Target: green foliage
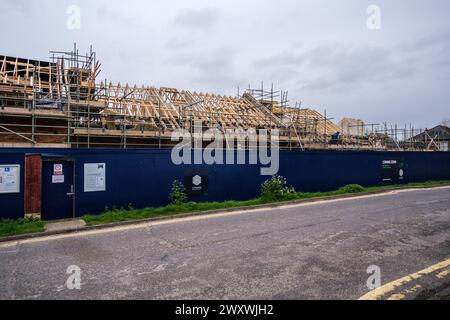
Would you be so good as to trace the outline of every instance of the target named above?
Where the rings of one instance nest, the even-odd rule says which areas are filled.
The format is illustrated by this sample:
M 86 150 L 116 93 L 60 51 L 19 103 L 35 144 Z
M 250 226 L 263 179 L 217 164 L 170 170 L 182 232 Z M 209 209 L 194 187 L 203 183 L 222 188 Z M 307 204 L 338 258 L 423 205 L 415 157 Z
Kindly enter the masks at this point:
M 9 236 L 22 234 L 27 233 L 32 233 L 44 231 L 45 224 L 42 220 L 34 218 L 24 218 L 26 219 L 10 220 L 0 220 L 0 236 L 4 237 Z
M 286 180 L 283 176 L 275 175 L 268 180 L 264 181 L 261 185 L 261 198 L 265 200 L 271 200 L 269 201 L 278 200 L 284 200 L 288 198 L 296 192 L 292 187 L 288 187 Z
M 172 185 L 171 191 L 169 195 L 169 199 L 171 200 L 171 204 L 177 205 L 181 205 L 185 203 L 187 201 L 187 197 L 185 188 L 183 184 L 177 180 L 175 180 Z
M 299 200 L 326 197 L 338 196 L 344 194 L 358 193 L 364 191 L 373 192 L 411 186 L 412 187 L 431 186 L 449 184 L 450 181 L 433 181 L 418 183 L 414 183 L 399 185 L 381 186 L 365 188 L 354 184 L 345 186 L 335 191 L 319 192 L 296 192 L 291 188 L 287 187 L 285 179 L 279 176 L 275 176 L 261 185 L 261 194 L 264 189 L 265 199 L 262 194 L 260 198 L 243 201 L 205 202 L 198 203 L 194 202 L 186 202 L 187 197 L 180 203 L 172 203 L 164 207 L 139 209 L 123 210 L 112 209 L 105 210 L 105 213 L 98 215 L 87 215 L 83 216 L 84 221 L 89 225 L 95 225 L 114 222 L 143 219 L 153 217 L 173 215 L 192 212 L 202 212 L 212 210 L 250 206 L 288 200 Z
M 177 214 L 195 212 L 200 212 L 237 207 L 241 207 L 255 205 L 265 203 L 260 199 L 251 199 L 253 200 L 239 201 L 209 202 L 203 202 L 199 203 L 193 202 L 189 202 L 181 204 L 170 204 L 166 206 L 157 208 L 151 207 L 142 209 L 126 210 L 110 210 L 98 215 L 85 215 L 81 218 L 89 225 L 96 225 L 100 224 L 124 221 L 150 218 L 154 217 L 175 215 Z
M 358 185 L 353 184 L 342 187 L 338 190 L 325 192 L 296 192 L 291 188 L 287 187 L 285 178 L 279 176 L 275 176 L 261 185 L 261 191 L 262 195 L 260 198 L 243 201 L 205 202 L 200 203 L 192 202 L 187 202 L 187 197 L 184 191 L 184 186 L 178 182 L 174 182 L 173 194 L 172 203 L 164 207 L 137 209 L 130 204 L 128 206 L 128 210 L 118 209 L 114 206 L 111 208 L 105 207 L 105 212 L 99 215 L 87 215 L 83 216 L 83 220 L 89 225 L 94 225 L 124 221 L 144 219 L 153 217 L 173 215 L 192 212 L 202 212 L 221 209 L 251 206 L 279 201 L 308 199 L 320 197 L 326 197 L 363 192 L 374 192 L 409 187 L 429 187 L 450 184 L 450 181 L 431 181 L 398 185 L 379 186 L 364 188 Z M 0 220 L 0 237 L 29 233 L 40 232 L 44 231 L 45 223 L 39 219 L 27 218 L 28 219 L 10 220 Z M 266 198 L 263 197 L 263 189 L 266 196 Z
M 347 185 L 338 189 L 338 192 L 343 193 L 355 193 L 364 192 L 365 190 L 365 188 L 360 185 L 356 184 L 350 184 L 348 185 Z

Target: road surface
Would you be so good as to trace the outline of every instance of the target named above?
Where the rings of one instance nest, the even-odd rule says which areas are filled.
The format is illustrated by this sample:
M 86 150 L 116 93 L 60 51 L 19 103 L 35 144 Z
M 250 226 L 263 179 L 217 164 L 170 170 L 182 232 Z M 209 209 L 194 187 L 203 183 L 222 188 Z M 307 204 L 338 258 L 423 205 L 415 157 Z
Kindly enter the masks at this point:
M 113 231 L 106 230 L 0 244 L 0 299 L 7 299 L 279 299 L 355 299 L 367 292 L 366 280 L 371 275 L 366 272 L 370 265 L 380 266 L 381 285 L 427 267 L 450 257 L 450 187 L 429 190 L 399 191 L 387 194 L 288 206 L 208 217 L 204 216 L 121 228 Z M 67 267 L 77 265 L 81 272 L 81 289 L 69 290 L 66 284 L 68 278 Z

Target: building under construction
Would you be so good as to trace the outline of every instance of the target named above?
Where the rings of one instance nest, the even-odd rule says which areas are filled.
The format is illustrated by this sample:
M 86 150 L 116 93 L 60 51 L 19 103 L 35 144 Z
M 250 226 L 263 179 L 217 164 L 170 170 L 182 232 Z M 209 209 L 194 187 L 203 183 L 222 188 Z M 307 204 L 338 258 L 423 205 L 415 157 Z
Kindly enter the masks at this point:
M 299 103 L 289 103 L 287 92 L 264 88 L 263 83 L 259 89 L 249 88 L 233 97 L 185 91 L 169 88 L 141 87 L 99 81 L 100 65 L 94 52 L 81 56 L 75 47 L 72 52 L 52 52 L 52 57 L 46 62 L 0 55 L 0 219 L 17 219 L 29 216 L 40 217 L 45 220 L 74 218 L 87 214 L 100 214 L 107 208 L 142 208 L 166 205 L 173 181 L 183 181 L 186 192 L 192 201 L 248 200 L 259 196 L 261 183 L 276 172 L 285 178 L 295 190 L 305 192 L 328 191 L 352 183 L 370 186 L 387 184 L 450 179 L 449 152 L 415 152 L 421 150 L 437 150 L 443 145 L 441 139 L 448 139 L 443 130 L 431 130 L 420 132 L 412 128 L 366 123 L 358 119 L 346 118 L 337 125 L 327 116 L 311 109 L 301 108 Z M 227 166 L 218 161 L 211 164 L 173 161 L 171 146 L 179 143 L 171 140 L 172 134 L 177 128 L 192 133 L 191 138 L 197 140 L 195 135 L 205 136 L 212 132 L 228 133 L 230 129 L 253 129 L 261 136 L 278 129 L 280 152 L 272 152 L 255 163 L 246 149 L 254 148 L 254 139 L 232 145 L 232 153 L 226 140 Z M 231 153 L 233 161 L 227 162 Z
M 75 46 L 72 52 L 51 52 L 51 61 L 41 61 L 0 55 L 0 147 L 112 148 L 167 148 L 173 146 L 170 133 L 179 128 L 193 131 L 200 122 L 203 131 L 213 128 L 224 132 L 228 129 L 278 129 L 280 133 L 279 144 L 281 149 L 366 149 L 389 150 L 412 150 L 435 149 L 435 144 L 425 144 L 412 138 L 423 131 L 411 128 L 401 128 L 377 124 L 366 125 L 361 120 L 343 119 L 338 126 L 323 114 L 311 109 L 301 108 L 299 103 L 290 103 L 286 92 L 261 87 L 257 89 L 248 88 L 244 93 L 233 97 L 162 87 L 161 88 L 115 84 L 99 79 L 101 65 L 92 50 L 87 54 L 81 55 Z

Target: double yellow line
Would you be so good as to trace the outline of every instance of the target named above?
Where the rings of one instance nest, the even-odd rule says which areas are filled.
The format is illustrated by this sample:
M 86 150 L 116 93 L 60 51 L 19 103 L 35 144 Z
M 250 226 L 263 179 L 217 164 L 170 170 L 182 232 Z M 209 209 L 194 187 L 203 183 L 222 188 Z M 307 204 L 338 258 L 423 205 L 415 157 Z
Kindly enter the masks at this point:
M 441 283 L 447 278 L 450 278 L 450 259 L 446 260 L 422 270 L 399 279 L 386 284 L 363 295 L 357 300 L 401 300 L 406 298 L 408 294 L 413 294 L 423 289 L 421 284 L 418 283 L 420 279 L 426 276 L 432 277 L 434 281 Z

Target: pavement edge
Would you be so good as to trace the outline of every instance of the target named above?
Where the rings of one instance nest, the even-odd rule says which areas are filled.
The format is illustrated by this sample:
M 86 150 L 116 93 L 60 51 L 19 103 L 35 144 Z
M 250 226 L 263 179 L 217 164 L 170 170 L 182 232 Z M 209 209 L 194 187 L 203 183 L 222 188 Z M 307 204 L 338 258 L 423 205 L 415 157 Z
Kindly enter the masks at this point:
M 331 196 L 320 197 L 309 199 L 304 199 L 257 205 L 205 211 L 195 212 L 148 218 L 149 219 L 133 220 L 95 225 L 78 227 L 71 229 L 57 230 L 17 235 L 6 237 L 0 237 L 0 243 L 30 239 L 57 235 L 74 233 L 92 230 L 96 230 L 112 228 L 123 226 L 144 224 L 150 222 L 177 219 L 189 217 L 226 213 L 238 211 L 248 211 L 258 209 L 267 209 L 280 207 L 288 205 L 292 205 L 306 203 L 311 203 L 330 200 L 352 198 L 367 195 L 383 194 L 401 190 L 430 189 L 434 189 L 442 187 L 450 187 L 450 184 L 439 184 L 432 186 L 420 186 L 398 187 L 381 190 Z

